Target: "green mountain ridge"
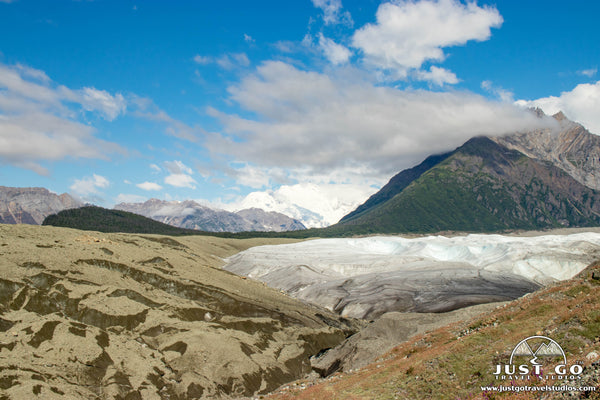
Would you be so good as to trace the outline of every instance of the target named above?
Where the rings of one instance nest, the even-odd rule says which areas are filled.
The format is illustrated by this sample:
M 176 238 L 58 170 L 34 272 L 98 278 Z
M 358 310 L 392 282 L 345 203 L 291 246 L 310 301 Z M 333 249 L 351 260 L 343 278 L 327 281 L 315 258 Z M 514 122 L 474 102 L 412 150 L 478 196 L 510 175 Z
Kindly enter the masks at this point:
M 518 229 L 542 229 L 564 227 L 596 226 L 600 224 L 600 193 L 580 184 L 565 172 L 550 163 L 532 159 L 515 150 L 511 150 L 485 137 L 477 137 L 468 141 L 431 168 L 421 174 L 403 188 L 399 186 L 397 192 L 386 201 L 377 203 L 369 208 L 363 208 L 360 214 L 343 219 L 329 229 L 341 232 L 349 231 L 355 234 L 386 233 L 430 233 L 448 230 L 490 232 Z

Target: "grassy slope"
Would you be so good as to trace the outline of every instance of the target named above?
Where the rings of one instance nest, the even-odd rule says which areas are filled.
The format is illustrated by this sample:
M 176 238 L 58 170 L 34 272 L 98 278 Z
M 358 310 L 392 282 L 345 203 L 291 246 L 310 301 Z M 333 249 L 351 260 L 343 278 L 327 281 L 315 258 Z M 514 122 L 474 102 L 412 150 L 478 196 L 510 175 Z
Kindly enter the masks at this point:
M 512 302 L 503 307 L 465 323 L 454 324 L 417 337 L 397 347 L 366 368 L 347 374 L 337 374 L 316 384 L 308 381 L 302 381 L 282 388 L 268 399 L 424 399 L 475 399 L 516 398 L 520 399 L 541 398 L 532 392 L 496 394 L 482 392 L 480 386 L 498 385 L 503 381 L 496 381 L 492 373 L 497 363 L 507 363 L 513 348 L 520 340 L 533 335 L 545 335 L 555 340 L 564 348 L 569 365 L 581 361 L 585 366 L 583 379 L 570 384 L 576 386 L 594 386 L 598 389 L 587 398 L 600 399 L 600 388 L 598 370 L 586 356 L 593 351 L 600 353 L 600 263 L 591 266 L 578 277 L 546 288 Z M 530 381 L 521 383 L 517 381 L 517 385 L 553 385 L 552 381 Z M 543 398 L 556 398 L 552 395 Z
M 424 173 L 449 157 L 453 153 L 444 153 L 444 154 L 429 156 L 420 164 L 412 168 L 404 170 L 392 177 L 388 183 L 355 210 L 342 218 L 339 222 L 347 222 L 355 219 L 366 213 L 377 206 L 386 202 L 401 192 L 409 185 Z

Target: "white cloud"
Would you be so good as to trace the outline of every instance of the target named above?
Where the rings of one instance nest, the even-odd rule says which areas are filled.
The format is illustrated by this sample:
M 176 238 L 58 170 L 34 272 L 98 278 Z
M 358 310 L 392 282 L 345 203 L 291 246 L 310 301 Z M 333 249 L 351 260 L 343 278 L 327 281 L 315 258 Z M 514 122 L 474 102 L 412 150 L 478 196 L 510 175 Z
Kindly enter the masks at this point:
M 150 164 L 150 168 L 154 171 L 157 172 L 161 172 L 162 170 L 158 165 L 154 164 Z
M 166 169 L 172 174 L 192 174 L 193 172 L 191 168 L 187 166 L 182 162 L 178 160 L 174 160 L 176 161 L 167 161 L 163 163 Z
M 243 38 L 244 36 L 244 41 L 248 43 L 254 43 L 255 41 L 256 40 L 249 35 L 245 33 L 244 32 Z
M 181 188 L 185 187 L 194 189 L 197 182 L 190 176 L 193 172 L 193 170 L 177 159 L 176 161 L 169 161 L 162 163 L 170 174 L 164 180 L 165 183 L 172 186 Z
M 600 135 L 600 80 L 593 84 L 579 84 L 571 91 L 561 93 L 560 96 L 551 96 L 534 100 L 520 100 L 516 102 L 518 105 L 526 107 L 539 107 L 547 114 L 552 115 L 560 111 L 564 112 L 567 117 L 582 124 L 591 132 Z
M 182 174 L 171 174 L 165 178 L 164 182 L 169 185 L 176 187 L 182 188 L 186 187 L 188 188 L 195 189 L 195 184 L 197 183 L 190 175 Z
M 492 94 L 502 101 L 507 102 L 514 102 L 514 94 L 510 91 L 502 88 L 495 85 L 490 80 L 482 81 L 481 86 L 483 89 Z
M 155 191 L 162 190 L 162 186 L 156 183 L 147 181 L 142 183 L 136 184 L 137 187 L 143 190 L 150 191 Z
M 588 69 L 577 71 L 578 74 L 592 78 L 591 77 L 597 74 L 597 68 L 592 68 Z
M 355 32 L 352 39 L 353 46 L 361 50 L 367 64 L 379 69 L 389 71 L 393 79 L 404 79 L 410 69 L 419 69 L 425 61 L 443 61 L 446 57 L 442 48 L 464 44 L 470 40 L 486 40 L 491 36 L 490 28 L 500 26 L 503 20 L 498 11 L 490 6 L 479 7 L 474 1 L 463 4 L 455 0 L 423 0 L 419 1 L 402 1 L 380 4 L 376 14 L 376 23 L 366 25 Z
M 250 65 L 250 61 L 245 53 L 232 53 L 223 55 L 215 60 L 216 64 L 222 68 L 226 70 L 232 70 L 237 67 L 246 67 Z
M 429 72 L 421 71 L 417 71 L 417 76 L 419 80 L 427 81 L 442 87 L 445 84 L 455 84 L 459 81 L 455 74 L 443 68 L 440 68 L 435 66 L 431 66 Z
M 475 135 L 496 135 L 518 130 L 536 127 L 542 122 L 530 113 L 510 104 L 488 100 L 481 96 L 466 92 L 437 92 L 401 90 L 377 86 L 365 81 L 337 80 L 325 74 L 303 71 L 282 62 L 266 62 L 258 68 L 255 74 L 247 76 L 237 85 L 229 88 L 231 99 L 240 105 L 242 109 L 257 116 L 254 120 L 212 109 L 208 110 L 209 114 L 219 119 L 224 127 L 224 134 L 207 136 L 206 145 L 212 152 L 258 167 L 290 169 L 304 175 L 300 180 L 319 174 L 337 176 L 338 171 L 359 170 L 364 176 L 382 178 L 414 164 L 428 155 L 453 149 Z
M 19 64 L 14 67 L 10 67 L 0 64 L 0 162 L 32 170 L 40 174 L 48 174 L 48 170 L 39 163 L 46 161 L 57 161 L 68 157 L 79 158 L 92 158 L 107 159 L 107 155 L 116 152 L 124 153 L 123 149 L 116 144 L 94 138 L 95 129 L 76 120 L 77 113 L 72 110 L 72 104 L 79 105 L 82 109 L 98 112 L 108 119 L 116 116 L 124 106 L 121 95 L 113 96 L 104 91 L 88 88 L 80 90 L 72 90 L 64 86 L 56 86 L 44 72 Z M 111 99 L 122 105 L 111 109 Z M 100 101 L 100 94 L 105 96 L 105 102 Z
M 212 57 L 206 56 L 197 55 L 193 58 L 194 62 L 195 62 L 201 65 L 205 65 L 209 64 L 214 61 L 213 60 Z
M 104 118 L 110 121 L 114 120 L 116 117 L 125 112 L 126 108 L 126 102 L 123 96 L 119 93 L 113 96 L 106 91 L 87 87 L 80 90 L 81 98 L 80 102 L 82 107 L 88 111 L 97 111 L 103 114 Z
M 99 175 L 93 174 L 93 177 L 85 177 L 81 179 L 76 179 L 70 188 L 73 192 L 81 196 L 85 197 L 90 195 L 94 195 L 99 193 L 99 189 L 104 189 L 108 187 L 111 183 L 104 177 Z
M 347 63 L 351 57 L 352 53 L 349 49 L 342 45 L 336 43 L 332 40 L 326 37 L 321 33 L 319 33 L 319 46 L 323 52 L 325 56 L 333 65 L 337 65 Z
M 349 26 L 353 26 L 353 21 L 349 12 L 342 12 L 343 7 L 341 0 L 311 0 L 314 6 L 321 9 L 323 13 L 323 22 L 327 25 L 342 23 Z
M 45 72 L 17 63 L 14 67 L 21 72 L 21 75 L 41 82 L 47 83 L 51 81 Z

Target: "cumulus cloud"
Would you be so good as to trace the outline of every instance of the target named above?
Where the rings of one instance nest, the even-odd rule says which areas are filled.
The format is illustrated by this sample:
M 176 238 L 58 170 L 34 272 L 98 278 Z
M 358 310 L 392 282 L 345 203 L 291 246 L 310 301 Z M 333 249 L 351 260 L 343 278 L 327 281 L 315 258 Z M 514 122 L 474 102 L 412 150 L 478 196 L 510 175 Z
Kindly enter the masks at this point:
M 319 46 L 327 59 L 333 64 L 336 65 L 347 63 L 351 57 L 352 53 L 348 48 L 342 45 L 336 43 L 332 40 L 325 37 L 321 32 L 319 35 Z
M 0 64 L 0 149 L 0 162 L 32 170 L 40 174 L 46 175 L 50 172 L 41 163 L 45 161 L 55 161 L 70 157 L 107 159 L 108 154 L 124 151 L 119 145 L 98 139 L 94 137 L 95 129 L 76 120 L 77 113 L 72 106 L 74 104 L 84 110 L 98 113 L 106 119 L 113 119 L 124 110 L 125 102 L 121 94 L 111 95 L 107 92 L 91 88 L 73 90 L 63 86 L 54 84 L 48 76 L 42 71 L 18 64 L 13 67 Z
M 150 191 L 155 191 L 162 190 L 162 186 L 159 185 L 159 184 L 152 182 L 147 181 L 142 183 L 136 184 L 137 187 L 143 190 Z
M 126 102 L 124 97 L 119 93 L 115 95 L 112 95 L 106 91 L 85 87 L 80 92 L 81 100 L 79 101 L 84 109 L 88 111 L 98 111 L 103 115 L 105 119 L 111 121 L 121 114 L 125 112 L 126 108 Z
M 229 88 L 230 98 L 257 118 L 251 119 L 209 108 L 209 114 L 220 120 L 224 127 L 224 134 L 207 137 L 206 145 L 215 154 L 225 155 L 234 160 L 241 160 L 254 166 L 287 168 L 302 171 L 305 177 L 320 174 L 332 176 L 338 171 L 345 171 L 343 175 L 354 169 L 364 175 L 380 178 L 410 166 L 433 153 L 451 150 L 475 135 L 496 135 L 539 126 L 541 121 L 531 114 L 511 104 L 488 100 L 481 96 L 466 92 L 439 92 L 400 90 L 394 88 L 377 86 L 365 81 L 338 80 L 325 74 L 304 71 L 283 62 L 271 61 L 260 66 L 255 74 L 247 76 L 239 84 Z
M 356 31 L 352 39 L 353 46 L 362 52 L 366 64 L 389 72 L 394 79 L 404 79 L 411 69 L 420 69 L 422 64 L 427 61 L 443 61 L 446 56 L 442 48 L 453 46 L 462 45 L 471 40 L 486 41 L 491 35 L 490 29 L 501 25 L 503 20 L 498 11 L 491 7 L 479 7 L 474 1 L 463 4 L 455 0 L 427 0 L 415 1 L 405 0 L 392 3 L 384 3 L 379 6 L 376 15 L 376 23 L 368 24 Z M 439 75 L 431 74 L 432 78 L 439 78 Z
M 349 26 L 353 25 L 351 14 L 347 11 L 344 12 L 341 0 L 312 0 L 313 5 L 318 8 L 322 10 L 323 14 L 323 20 L 326 25 L 337 24 L 342 23 Z
M 427 81 L 439 86 L 443 86 L 445 84 L 454 84 L 458 83 L 458 79 L 455 74 L 450 71 L 446 69 L 437 67 L 435 66 L 431 66 L 429 71 L 417 71 L 416 74 L 419 80 Z
M 99 194 L 99 189 L 104 189 L 108 187 L 111 183 L 105 177 L 95 174 L 90 177 L 85 177 L 81 179 L 76 179 L 70 187 L 71 190 L 78 195 L 85 197 Z
M 170 174 L 164 180 L 165 183 L 172 186 L 181 188 L 185 187 L 194 189 L 196 182 L 190 174 L 193 174 L 193 170 L 177 159 L 176 161 L 169 161 L 162 163 Z
M 165 178 L 164 182 L 169 185 L 180 188 L 188 187 L 187 188 L 195 189 L 195 184 L 197 183 L 190 175 L 182 174 L 171 174 Z
M 519 100 L 515 103 L 524 107 L 539 107 L 547 114 L 552 115 L 560 111 L 564 112 L 567 117 L 580 123 L 586 127 L 591 132 L 600 135 L 600 104 L 600 80 L 593 84 L 579 84 L 573 90 L 561 93 L 560 96 L 553 96 L 532 100 Z

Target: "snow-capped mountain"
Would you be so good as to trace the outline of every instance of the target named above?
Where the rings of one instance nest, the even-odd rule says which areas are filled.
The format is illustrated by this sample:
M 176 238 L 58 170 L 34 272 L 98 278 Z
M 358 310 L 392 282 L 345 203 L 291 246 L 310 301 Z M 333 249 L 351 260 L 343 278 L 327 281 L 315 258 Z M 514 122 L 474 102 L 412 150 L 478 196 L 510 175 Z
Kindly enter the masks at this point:
M 309 183 L 291 185 L 284 185 L 277 189 L 260 192 L 252 192 L 239 202 L 234 204 L 224 205 L 223 207 L 231 211 L 236 211 L 244 209 L 255 208 L 282 213 L 302 222 L 307 228 L 317 228 L 329 226 L 337 222 L 345 215 L 352 211 L 376 190 L 352 185 L 341 187 L 337 185 L 320 185 Z

